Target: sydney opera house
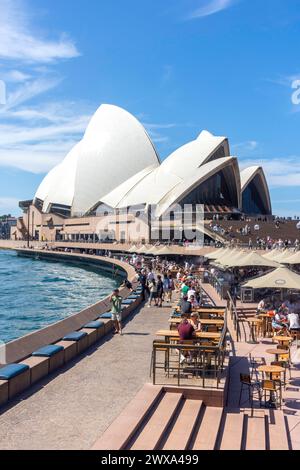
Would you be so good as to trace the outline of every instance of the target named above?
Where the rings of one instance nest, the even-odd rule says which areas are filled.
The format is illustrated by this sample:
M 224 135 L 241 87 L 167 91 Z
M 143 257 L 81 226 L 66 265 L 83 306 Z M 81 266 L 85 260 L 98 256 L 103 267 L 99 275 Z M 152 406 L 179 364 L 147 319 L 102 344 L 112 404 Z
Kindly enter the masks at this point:
M 242 215 L 271 215 L 272 211 L 267 182 L 262 168 L 255 166 L 240 171 L 237 157 L 231 156 L 228 138 L 215 136 L 204 129 L 195 140 L 185 144 L 161 161 L 153 143 L 142 124 L 133 116 L 121 108 L 111 105 L 102 105 L 93 116 L 81 141 L 76 144 L 62 162 L 49 172 L 39 186 L 32 200 L 19 202 L 24 214 L 19 218 L 17 227 L 11 235 L 17 239 L 26 239 L 29 235 L 31 239 L 52 241 L 63 239 L 67 240 L 90 239 L 98 241 L 107 237 L 114 240 L 149 241 L 156 229 L 156 238 L 161 233 L 164 217 L 172 211 L 178 213 L 178 208 L 190 207 L 191 221 L 201 205 L 204 219 L 210 220 L 214 217 L 238 218 Z

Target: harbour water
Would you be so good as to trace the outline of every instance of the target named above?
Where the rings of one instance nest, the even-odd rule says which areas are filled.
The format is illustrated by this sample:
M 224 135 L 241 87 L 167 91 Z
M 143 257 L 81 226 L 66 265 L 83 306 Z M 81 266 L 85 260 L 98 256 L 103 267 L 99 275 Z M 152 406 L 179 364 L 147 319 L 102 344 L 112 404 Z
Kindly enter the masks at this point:
M 7 342 L 44 327 L 50 324 L 63 319 L 72 314 L 77 312 L 107 296 L 113 288 L 120 284 L 120 280 L 103 271 L 96 266 L 83 268 L 73 263 L 69 263 L 39 260 L 19 256 L 13 251 L 0 250 L 0 341 Z

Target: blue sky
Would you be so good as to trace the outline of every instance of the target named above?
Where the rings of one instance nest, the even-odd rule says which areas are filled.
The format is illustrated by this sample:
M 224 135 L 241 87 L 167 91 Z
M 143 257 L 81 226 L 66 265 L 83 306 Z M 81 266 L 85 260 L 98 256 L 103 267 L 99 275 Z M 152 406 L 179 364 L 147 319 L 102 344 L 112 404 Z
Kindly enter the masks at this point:
M 228 136 L 232 154 L 239 157 L 241 167 L 257 164 L 264 166 L 270 187 L 274 213 L 282 215 L 300 215 L 300 104 L 292 103 L 292 83 L 300 77 L 299 41 L 300 37 L 300 0 L 18 0 L 0 0 L 0 79 L 6 84 L 6 105 L 0 105 L 0 213 L 8 211 L 18 215 L 17 201 L 21 199 L 31 198 L 45 173 L 61 160 L 82 135 L 90 117 L 101 103 L 111 103 L 125 108 L 144 123 L 163 159 L 177 147 L 196 137 L 203 128 L 215 134 Z

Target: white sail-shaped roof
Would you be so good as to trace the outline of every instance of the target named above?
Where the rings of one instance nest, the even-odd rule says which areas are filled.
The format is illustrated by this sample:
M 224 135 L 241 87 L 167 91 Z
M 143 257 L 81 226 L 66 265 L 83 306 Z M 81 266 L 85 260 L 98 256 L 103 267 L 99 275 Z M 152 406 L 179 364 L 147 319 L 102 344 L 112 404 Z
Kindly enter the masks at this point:
M 232 157 L 224 157 L 207 163 L 195 170 L 189 178 L 183 179 L 181 183 L 175 187 L 160 200 L 157 204 L 159 204 L 155 213 L 156 217 L 160 217 L 167 209 L 181 200 L 197 186 L 198 186 L 216 173 L 228 166 L 232 166 L 233 170 L 233 176 L 235 180 L 236 195 L 239 206 L 240 184 L 240 180 L 237 159 Z
M 229 156 L 229 147 L 227 137 L 219 137 L 213 135 L 209 132 L 205 130 L 200 133 L 197 139 L 182 146 L 176 150 L 162 162 L 161 166 L 166 171 L 179 176 L 182 178 L 189 176 L 193 171 L 193 170 L 210 161 L 210 160 L 222 146 L 224 151 L 221 155 L 221 157 Z
M 187 178 L 192 177 L 197 169 L 208 162 L 216 153 L 220 147 L 224 148 L 223 154 L 228 155 L 229 149 L 228 142 L 225 137 L 218 137 L 214 136 L 207 131 L 202 131 L 197 139 L 184 145 L 174 152 L 161 163 L 161 165 L 155 168 L 145 176 L 144 172 L 131 180 L 128 185 L 127 182 L 113 190 L 112 192 L 102 199 L 102 201 L 114 208 L 121 208 L 145 204 L 157 204 Z M 128 186 L 133 182 L 134 182 L 130 191 L 128 191 Z M 123 190 L 123 196 L 121 197 Z
M 102 105 L 93 116 L 88 126 L 83 139 L 75 146 L 63 161 L 48 173 L 38 189 L 35 197 L 44 201 L 43 211 L 48 211 L 52 204 L 71 206 L 73 214 L 84 214 L 97 204 L 101 199 L 115 188 L 146 168 L 159 166 L 159 159 L 153 144 L 144 128 L 135 117 L 126 111 L 118 107 L 110 105 Z
M 252 166 L 242 170 L 240 173 L 241 181 L 241 191 L 243 195 L 243 193 L 249 185 L 258 175 L 260 183 L 257 189 L 261 195 L 263 200 L 265 201 L 267 212 L 272 213 L 271 200 L 268 185 L 266 179 L 265 174 L 262 167 L 258 166 Z
M 81 149 L 77 167 L 75 190 L 72 209 L 72 213 L 85 213 L 104 197 L 108 193 L 134 175 L 151 165 L 159 166 L 159 159 L 152 143 L 144 128 L 135 117 L 119 107 L 108 105 L 102 105 L 94 115 L 87 129 L 81 145 Z
M 46 197 L 43 200 L 43 212 L 48 212 L 51 208 L 51 204 L 66 206 L 72 206 L 74 195 L 77 166 L 80 155 L 81 141 L 76 145 L 75 145 L 65 158 L 61 164 L 56 167 L 55 180 L 51 186 Z

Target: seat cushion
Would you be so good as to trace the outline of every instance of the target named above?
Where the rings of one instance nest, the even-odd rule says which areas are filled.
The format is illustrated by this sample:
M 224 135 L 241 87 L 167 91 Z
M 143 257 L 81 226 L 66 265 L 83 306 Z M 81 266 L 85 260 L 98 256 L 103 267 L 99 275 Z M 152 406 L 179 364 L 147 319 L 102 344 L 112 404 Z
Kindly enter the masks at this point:
M 28 365 L 23 364 L 19 363 L 21 364 L 11 364 L 7 365 L 0 369 L 0 379 L 3 380 L 8 380 L 19 375 L 29 369 Z
M 85 326 L 84 324 L 84 328 L 97 329 L 98 329 L 105 325 L 104 324 L 102 321 L 96 320 L 97 321 L 92 321 L 88 323 Z
M 100 318 L 105 319 L 111 319 L 111 312 L 106 312 L 102 314 L 98 317 Z
M 32 353 L 32 356 L 47 357 L 51 357 L 63 350 L 63 347 L 61 346 L 53 345 L 50 345 L 43 347 Z
M 132 299 L 125 299 L 127 300 L 123 300 L 121 305 L 129 305 L 135 301 Z
M 87 334 L 86 332 L 78 332 L 77 331 L 70 333 L 63 337 L 63 340 L 66 341 L 78 341 L 84 337 L 88 335 Z

